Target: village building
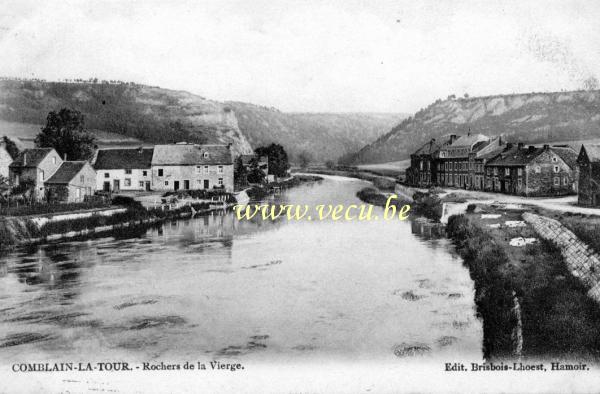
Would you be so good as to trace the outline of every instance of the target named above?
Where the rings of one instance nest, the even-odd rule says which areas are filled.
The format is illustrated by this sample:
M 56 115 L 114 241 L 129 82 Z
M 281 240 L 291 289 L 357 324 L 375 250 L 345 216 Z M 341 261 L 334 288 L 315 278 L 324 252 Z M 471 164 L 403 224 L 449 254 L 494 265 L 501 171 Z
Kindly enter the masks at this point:
M 7 178 L 8 180 L 9 176 L 9 166 L 12 162 L 13 160 L 9 153 L 8 152 L 4 147 L 0 145 L 0 177 Z
M 435 139 L 431 139 L 410 156 L 411 164 L 406 173 L 407 181 L 410 185 L 422 187 L 428 187 L 432 185 L 437 178 L 437 170 L 435 153 L 439 151 L 440 146 Z
M 86 197 L 94 195 L 96 184 L 96 173 L 90 164 L 86 161 L 64 161 L 58 169 L 45 183 L 48 201 L 53 202 L 81 202 L 85 201 Z
M 444 175 L 441 185 L 458 187 L 463 188 L 471 188 L 471 178 L 469 172 L 469 160 L 471 153 L 475 152 L 484 147 L 491 138 L 481 134 L 470 134 L 459 137 L 439 151 L 440 164 Z
M 578 201 L 579 205 L 600 207 L 600 145 L 596 145 L 584 144 L 581 148 L 577 161 L 579 168 Z
M 269 173 L 268 156 L 259 156 L 255 154 L 245 154 L 240 156 L 240 158 L 242 165 L 247 173 L 252 170 L 253 166 L 255 165 L 263 172 L 265 176 L 265 180 L 269 181 Z
M 485 166 L 488 161 L 489 160 L 495 157 L 504 150 L 505 146 L 501 136 L 499 136 L 485 142 L 481 142 L 477 143 L 469 154 L 468 177 L 468 181 L 469 189 L 476 190 L 484 190 L 485 186 Z
M 121 191 L 147 191 L 152 189 L 152 174 L 151 167 L 154 148 L 141 148 L 109 149 L 98 150 L 93 166 L 96 172 L 96 189 L 108 192 L 118 193 Z
M 221 189 L 231 193 L 234 189 L 234 181 L 232 153 L 229 145 L 203 145 L 183 143 L 178 144 L 160 145 L 155 145 L 152 160 L 152 190 L 179 190 L 202 189 L 206 190 Z
M 574 150 L 564 147 L 551 147 L 547 145 L 540 147 L 531 146 L 525 147 L 521 142 L 516 146 L 507 143 L 506 149 L 485 164 L 485 191 L 506 193 L 527 196 L 551 196 L 572 194 L 575 190 L 577 171 L 573 163 Z
M 32 149 L 26 149 L 20 153 L 18 157 L 9 165 L 9 179 L 13 186 L 25 185 L 26 184 L 30 185 L 33 191 L 33 197 L 37 200 L 43 200 L 45 196 L 45 189 L 44 182 L 50 178 L 56 172 L 63 162 L 58 153 L 52 148 L 36 148 Z

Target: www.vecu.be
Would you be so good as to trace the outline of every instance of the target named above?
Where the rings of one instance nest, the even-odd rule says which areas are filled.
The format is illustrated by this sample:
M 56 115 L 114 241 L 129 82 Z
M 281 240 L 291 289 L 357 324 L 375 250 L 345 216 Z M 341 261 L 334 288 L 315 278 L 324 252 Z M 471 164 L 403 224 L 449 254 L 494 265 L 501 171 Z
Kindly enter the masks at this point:
M 311 209 L 309 205 L 276 204 L 252 204 L 250 205 L 235 205 L 234 210 L 238 220 L 250 220 L 255 219 L 270 220 L 283 219 L 300 221 L 301 220 L 322 220 L 331 219 L 335 221 L 340 220 L 352 221 L 353 220 L 363 221 L 378 220 L 378 216 L 373 214 L 373 205 L 369 204 L 352 204 L 345 206 L 342 204 L 335 205 L 331 204 L 322 204 L 314 206 L 316 215 L 314 217 L 309 213 Z M 390 195 L 387 200 L 384 209 L 383 220 L 391 220 L 393 219 L 406 220 L 411 207 L 407 204 L 397 207 L 393 200 L 397 199 L 397 195 Z

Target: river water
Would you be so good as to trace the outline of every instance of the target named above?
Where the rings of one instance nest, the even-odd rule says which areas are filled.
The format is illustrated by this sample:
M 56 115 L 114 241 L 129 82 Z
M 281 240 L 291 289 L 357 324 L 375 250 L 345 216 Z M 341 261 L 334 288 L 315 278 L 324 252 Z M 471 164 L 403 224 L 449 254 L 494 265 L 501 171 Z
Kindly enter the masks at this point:
M 132 234 L 72 242 L 37 245 L 15 251 L 0 259 L 0 360 L 5 362 L 32 361 L 124 360 L 129 361 L 218 359 L 247 361 L 378 360 L 390 362 L 409 357 L 429 360 L 482 359 L 482 327 L 475 313 L 473 284 L 460 258 L 453 253 L 450 243 L 418 221 L 382 221 L 361 222 L 333 221 L 288 222 L 238 221 L 231 212 L 168 223 Z M 272 199 L 292 204 L 360 204 L 355 192 L 368 185 L 364 181 L 327 176 L 324 181 L 288 190 Z

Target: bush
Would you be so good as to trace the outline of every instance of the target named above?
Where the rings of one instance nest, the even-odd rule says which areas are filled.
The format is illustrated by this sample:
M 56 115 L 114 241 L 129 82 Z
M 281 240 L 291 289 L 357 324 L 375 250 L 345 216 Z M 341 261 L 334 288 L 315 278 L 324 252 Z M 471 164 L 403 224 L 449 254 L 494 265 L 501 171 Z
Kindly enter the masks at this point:
M 138 201 L 131 197 L 127 196 L 123 196 L 117 195 L 112 200 L 112 204 L 126 207 L 137 210 L 143 210 L 144 208 L 142 204 Z

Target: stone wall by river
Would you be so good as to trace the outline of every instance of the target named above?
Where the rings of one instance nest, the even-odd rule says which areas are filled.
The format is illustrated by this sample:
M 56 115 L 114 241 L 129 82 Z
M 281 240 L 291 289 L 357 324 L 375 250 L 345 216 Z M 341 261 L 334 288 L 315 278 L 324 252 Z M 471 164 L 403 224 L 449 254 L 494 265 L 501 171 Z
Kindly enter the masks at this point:
M 576 277 L 589 289 L 588 296 L 600 304 L 600 258 L 588 245 L 583 242 L 571 231 L 556 220 L 546 217 L 527 212 L 523 214 L 523 219 L 532 225 L 538 234 L 545 239 L 554 243 L 559 247 L 564 258 L 572 275 Z

